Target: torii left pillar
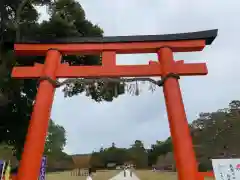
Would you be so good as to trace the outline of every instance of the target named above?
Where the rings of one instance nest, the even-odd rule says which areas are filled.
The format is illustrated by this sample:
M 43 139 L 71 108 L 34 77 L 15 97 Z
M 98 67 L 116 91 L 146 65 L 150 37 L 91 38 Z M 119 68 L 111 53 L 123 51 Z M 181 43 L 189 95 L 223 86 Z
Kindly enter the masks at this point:
M 44 151 L 45 140 L 48 128 L 48 121 L 43 121 L 41 120 L 49 119 L 51 111 L 53 101 L 54 97 L 55 87 L 51 83 L 46 80 L 42 80 L 39 85 L 39 89 L 36 98 L 31 120 L 29 125 L 28 134 L 26 137 L 23 153 L 22 152 L 21 165 L 18 171 L 17 179 L 22 180 L 27 179 L 25 180 L 30 180 L 30 179 L 34 180 L 39 172 L 41 165 L 41 161 L 35 161 L 41 159 Z M 56 73 L 57 69 L 60 64 L 61 60 L 61 53 L 57 50 L 53 49 L 49 49 L 47 53 L 45 62 L 42 74 L 43 76 L 47 76 L 56 81 Z M 29 172 L 29 167 L 31 167 L 30 169 L 38 172 Z

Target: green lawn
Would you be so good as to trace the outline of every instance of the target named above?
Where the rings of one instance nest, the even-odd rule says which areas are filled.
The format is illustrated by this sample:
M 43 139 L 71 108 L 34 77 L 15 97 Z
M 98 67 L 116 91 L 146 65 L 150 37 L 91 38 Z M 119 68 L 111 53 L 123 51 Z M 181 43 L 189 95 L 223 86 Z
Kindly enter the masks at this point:
M 45 179 L 50 180 L 86 180 L 86 177 L 84 176 L 71 176 L 71 172 L 69 171 L 65 171 L 67 172 L 55 173 L 51 173 L 47 174 L 47 178 Z M 98 172 L 94 175 L 93 180 L 107 180 L 116 175 L 121 171 L 113 170 L 111 171 L 96 171 Z
M 154 172 L 150 170 L 138 170 L 134 173 L 139 177 L 140 180 L 177 180 L 177 176 L 176 173 L 168 172 Z M 214 178 L 205 178 L 205 180 L 214 180 Z
M 141 180 L 177 180 L 177 178 L 176 173 L 166 172 L 153 172 L 150 170 L 136 170 L 135 173 L 139 178 Z M 71 172 L 67 171 L 66 172 L 56 173 L 51 173 L 47 174 L 47 180 L 86 180 L 86 177 L 82 176 L 71 176 Z M 97 171 L 97 172 L 93 178 L 93 180 L 107 180 L 116 175 L 121 171 L 113 170 L 109 171 L 105 170 L 107 171 Z M 211 178 L 205 178 L 205 180 L 214 180 Z

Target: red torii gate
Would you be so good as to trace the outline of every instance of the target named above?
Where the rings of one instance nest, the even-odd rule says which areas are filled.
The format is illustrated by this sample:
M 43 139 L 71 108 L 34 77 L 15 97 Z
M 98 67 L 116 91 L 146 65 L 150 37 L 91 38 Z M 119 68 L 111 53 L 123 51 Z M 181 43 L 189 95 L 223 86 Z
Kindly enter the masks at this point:
M 174 61 L 173 56 L 173 52 L 178 52 L 201 51 L 206 45 L 210 45 L 217 35 L 217 30 L 210 30 L 190 33 L 162 35 L 132 36 L 103 37 L 87 38 L 78 38 L 57 40 L 49 42 L 48 41 L 22 42 L 14 44 L 14 48 L 17 55 L 46 55 L 46 59 L 44 64 L 36 64 L 31 67 L 14 67 L 12 73 L 12 78 L 36 78 L 47 77 L 55 81 L 58 78 L 72 78 L 80 77 L 84 78 L 105 77 L 128 77 L 155 76 L 168 77 L 163 85 L 163 89 L 167 110 L 171 134 L 174 146 L 174 155 L 178 172 L 178 180 L 195 180 L 199 179 L 197 164 L 185 112 L 178 80 L 177 76 L 169 76 L 171 73 L 180 76 L 207 75 L 207 68 L 205 63 L 184 63 L 184 61 Z M 33 111 L 31 118 L 17 177 L 18 180 L 33 180 L 38 178 L 42 155 L 43 154 L 45 141 L 51 109 L 54 97 L 55 87 L 49 80 L 45 79 L 40 82 Z M 157 53 L 159 62 L 153 63 L 149 63 L 149 65 L 116 65 L 116 54 L 132 54 L 135 53 Z M 102 54 L 102 66 L 71 66 L 61 63 L 61 55 L 76 55 L 78 54 Z

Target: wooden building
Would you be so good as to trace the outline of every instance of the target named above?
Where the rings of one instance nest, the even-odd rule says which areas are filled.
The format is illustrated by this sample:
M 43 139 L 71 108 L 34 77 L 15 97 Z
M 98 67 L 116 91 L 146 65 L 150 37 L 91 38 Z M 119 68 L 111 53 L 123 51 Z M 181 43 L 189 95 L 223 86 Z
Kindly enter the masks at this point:
M 74 161 L 75 168 L 89 168 L 90 164 L 91 154 L 82 154 L 78 155 L 72 155 L 73 163 Z
M 165 155 L 159 156 L 156 164 L 151 167 L 155 168 L 156 170 L 167 171 L 176 171 L 176 169 L 174 157 L 172 152 L 170 152 Z

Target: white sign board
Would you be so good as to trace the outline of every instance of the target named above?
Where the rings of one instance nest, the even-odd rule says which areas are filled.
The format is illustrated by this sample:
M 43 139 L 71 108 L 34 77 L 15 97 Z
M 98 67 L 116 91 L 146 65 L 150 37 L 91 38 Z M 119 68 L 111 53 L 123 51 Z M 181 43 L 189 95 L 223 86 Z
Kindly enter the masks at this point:
M 240 159 L 212 159 L 212 161 L 213 169 L 216 180 L 240 180 Z

